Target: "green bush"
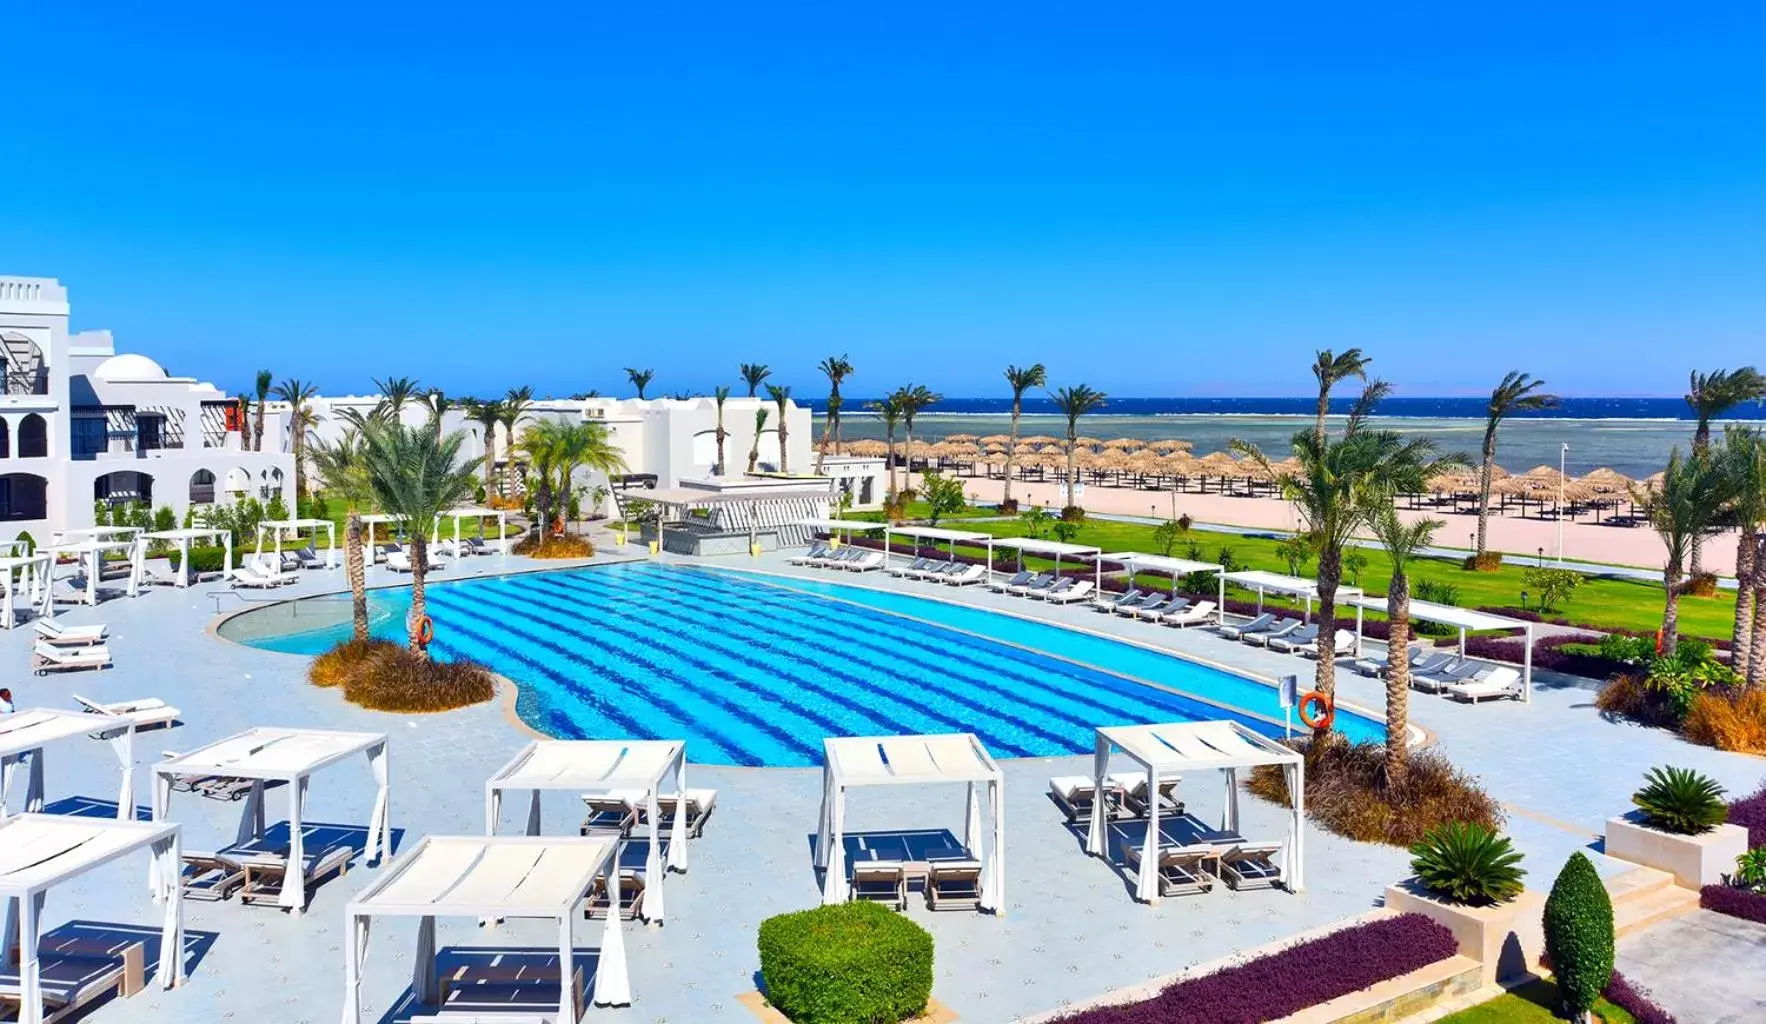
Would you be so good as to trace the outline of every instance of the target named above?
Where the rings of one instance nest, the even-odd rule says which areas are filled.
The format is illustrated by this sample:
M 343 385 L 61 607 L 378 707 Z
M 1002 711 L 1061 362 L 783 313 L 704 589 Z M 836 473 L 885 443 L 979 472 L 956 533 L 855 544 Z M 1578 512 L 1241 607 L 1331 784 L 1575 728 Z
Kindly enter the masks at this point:
M 1598 998 L 1612 980 L 1615 956 L 1614 918 L 1610 896 L 1592 864 L 1580 850 L 1572 855 L 1555 881 L 1544 908 L 1543 923 L 1547 957 L 1557 983 L 1565 1014 L 1569 1019 L 1580 1020 L 1593 1009 Z
M 1060 517 L 1063 521 L 1075 523 L 1083 523 L 1086 519 L 1086 511 L 1082 506 L 1075 504 L 1069 504 L 1061 509 Z
M 1633 801 L 1641 811 L 1645 822 L 1651 828 L 1682 835 L 1699 835 L 1710 831 L 1727 820 L 1728 811 L 1723 788 L 1712 778 L 1696 771 L 1668 766 L 1658 766 L 1645 775 L 1645 785 L 1632 796 Z
M 771 917 L 761 923 L 758 943 L 762 977 L 767 1000 L 796 1024 L 895 1024 L 924 1012 L 933 984 L 933 940 L 929 933 L 911 920 L 873 902 L 851 902 Z
M 1490 905 L 1508 900 L 1522 891 L 1521 853 L 1514 850 L 1509 839 L 1482 825 L 1468 822 L 1450 822 L 1432 829 L 1411 849 L 1413 870 L 1422 884 L 1448 902 L 1476 906 Z
M 190 558 L 193 569 L 199 573 L 216 572 L 224 569 L 225 553 L 223 547 L 191 547 Z M 170 555 L 174 571 L 178 570 L 178 555 L 175 551 Z M 241 553 L 236 553 L 235 558 L 236 566 L 239 561 Z
M 1445 605 L 1458 605 L 1461 595 L 1458 587 L 1452 583 L 1432 578 L 1418 578 L 1413 583 L 1413 593 L 1417 600 Z
M 21 531 L 15 539 L 15 541 L 24 543 L 26 553 L 35 553 L 38 545 L 33 536 L 27 531 Z
M 1635 664 L 1643 664 L 1655 658 L 1655 642 L 1649 637 L 1636 637 L 1623 634 L 1607 634 L 1600 639 L 1597 653 L 1603 658 Z
M 1575 570 L 1561 568 L 1533 567 L 1523 571 L 1523 584 L 1537 595 L 1541 612 L 1549 612 L 1567 604 L 1575 592 L 1586 580 L 1586 575 Z

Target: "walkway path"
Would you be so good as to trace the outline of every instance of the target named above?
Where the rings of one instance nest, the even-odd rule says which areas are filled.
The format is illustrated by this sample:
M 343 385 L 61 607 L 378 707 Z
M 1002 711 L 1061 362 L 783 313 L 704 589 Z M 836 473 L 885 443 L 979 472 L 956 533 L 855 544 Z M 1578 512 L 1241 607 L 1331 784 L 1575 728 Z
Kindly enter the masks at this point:
M 1649 990 L 1656 1002 L 1684 1024 L 1741 1024 L 1766 1020 L 1766 926 L 1704 909 L 1619 940 L 1616 967 L 1634 982 Z

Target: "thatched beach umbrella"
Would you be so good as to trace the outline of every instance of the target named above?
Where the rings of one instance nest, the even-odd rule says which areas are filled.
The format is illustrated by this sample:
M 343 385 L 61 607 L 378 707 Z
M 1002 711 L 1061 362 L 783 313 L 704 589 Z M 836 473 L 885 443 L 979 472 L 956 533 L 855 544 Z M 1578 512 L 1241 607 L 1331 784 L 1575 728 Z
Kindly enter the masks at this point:
M 1226 452 L 1214 452 L 1198 459 L 1198 469 L 1205 474 L 1226 478 L 1236 478 L 1245 476 L 1244 469 L 1239 462 Z
M 979 443 L 986 446 L 999 445 L 1004 446 L 1010 444 L 1012 440 L 1009 434 L 995 434 L 985 436 L 978 439 Z
M 970 443 L 978 441 L 977 435 L 962 433 L 948 435 L 942 440 L 952 443 Z
M 889 447 L 884 441 L 867 439 L 848 443 L 845 447 L 850 454 L 862 457 L 882 457 L 889 454 Z
M 1121 450 L 1132 449 L 1136 449 L 1144 446 L 1142 442 L 1135 439 L 1123 437 L 1119 437 L 1105 441 L 1103 445 L 1105 448 Z
M 1608 467 L 1600 467 L 1580 477 L 1577 482 L 1590 488 L 1597 494 L 1627 493 L 1634 482 L 1629 478 Z
M 1146 446 L 1157 452 L 1166 453 L 1177 451 L 1189 451 L 1193 449 L 1193 445 L 1189 442 L 1178 439 L 1169 438 L 1154 440 Z
M 1019 439 L 1023 443 L 1037 445 L 1059 444 L 1063 442 L 1063 439 L 1048 435 L 1033 435 Z

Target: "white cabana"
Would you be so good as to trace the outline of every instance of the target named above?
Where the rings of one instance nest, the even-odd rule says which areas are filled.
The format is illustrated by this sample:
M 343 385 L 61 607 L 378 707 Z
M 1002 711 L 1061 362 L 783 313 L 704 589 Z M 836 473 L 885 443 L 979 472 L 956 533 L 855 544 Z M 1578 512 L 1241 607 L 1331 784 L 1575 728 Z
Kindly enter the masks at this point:
M 56 708 L 31 708 L 0 716 L 0 821 L 8 815 L 7 800 L 16 785 L 19 771 L 25 759 L 30 761 L 24 808 L 27 812 L 41 811 L 44 803 L 45 748 L 54 742 L 90 738 L 106 740 L 120 761 L 121 775 L 116 816 L 119 820 L 132 820 L 134 809 L 134 719 L 124 716 L 101 715 Z
M 72 528 L 54 532 L 50 539 L 52 545 L 75 544 L 93 540 L 104 541 L 132 541 L 144 528 L 133 526 L 94 526 L 91 527 Z
M 795 525 L 804 527 L 813 532 L 828 533 L 833 540 L 833 546 L 837 548 L 841 541 L 837 534 L 868 533 L 887 529 L 887 524 L 878 522 L 842 519 L 822 519 L 812 518 L 797 521 Z
M 1224 772 L 1226 797 L 1221 832 L 1236 835 L 1239 826 L 1237 771 L 1263 765 L 1281 766 L 1292 801 L 1292 816 L 1283 854 L 1283 872 L 1291 892 L 1303 891 L 1304 762 L 1301 754 L 1231 720 L 1097 728 L 1093 775 L 1101 793 L 1109 783 L 1111 750 L 1119 750 L 1137 763 L 1147 776 L 1149 794 L 1159 794 L 1160 780 L 1207 769 Z M 1152 905 L 1160 901 L 1159 848 L 1162 841 L 1158 799 L 1150 800 L 1135 897 Z M 1102 857 L 1109 853 L 1103 811 L 1105 800 L 1093 803 L 1087 843 L 1088 853 Z
M 844 847 L 846 791 L 858 787 L 950 783 L 968 784 L 963 841 L 966 851 L 983 865 L 980 907 L 1000 913 L 1004 907 L 1004 851 L 1003 774 L 975 734 L 960 734 L 870 737 L 832 737 L 824 739 L 824 779 L 816 846 L 816 866 L 824 870 L 823 903 L 841 903 L 849 896 Z M 991 828 L 983 830 L 981 804 L 983 785 L 991 812 Z M 977 848 L 987 839 L 985 855 Z
M 1180 577 L 1199 572 L 1217 575 L 1217 622 L 1224 617 L 1226 576 L 1224 565 L 1129 551 L 1097 555 L 1099 562 L 1111 561 L 1123 564 L 1131 579 L 1135 573 L 1143 570 L 1170 574 L 1172 578 L 1172 589 L 1174 594 Z
M 363 515 L 359 518 L 367 530 L 367 535 L 364 541 L 367 562 L 371 565 L 378 559 L 375 554 L 376 534 L 376 527 L 382 525 L 394 525 L 405 521 L 405 517 L 387 513 L 372 513 Z
M 461 539 L 460 524 L 463 519 L 481 519 L 494 517 L 498 524 L 498 547 L 499 555 L 505 556 L 509 554 L 509 546 L 506 527 L 506 511 L 477 507 L 461 507 L 446 511 L 438 515 L 432 527 L 431 541 L 439 544 L 441 520 L 445 518 L 451 518 L 453 522 L 453 539 L 457 556 Z
M 306 530 L 325 530 L 328 540 L 326 559 L 326 568 L 336 568 L 337 560 L 336 522 L 328 519 L 306 518 L 289 518 L 291 519 L 261 521 L 258 525 L 256 536 L 256 553 L 263 553 L 266 532 L 273 536 L 275 554 L 279 562 L 282 552 L 284 533 Z
M 566 790 L 581 793 L 632 791 L 645 804 L 649 825 L 644 912 L 646 919 L 660 924 L 664 919 L 664 874 L 667 869 L 687 871 L 687 818 L 684 806 L 677 806 L 669 836 L 666 866 L 662 860 L 658 790 L 671 778 L 676 796 L 684 803 L 686 792 L 684 741 L 658 740 L 535 740 L 486 782 L 486 834 L 495 835 L 504 792 L 530 790 L 526 835 L 541 835 L 541 793 L 546 790 Z
M 265 833 L 264 791 L 269 783 L 285 783 L 288 793 L 288 842 L 285 876 L 277 902 L 298 915 L 306 905 L 302 821 L 311 774 L 355 755 L 366 753 L 377 790 L 367 834 L 365 860 L 372 862 L 391 852 L 387 734 L 267 727 L 257 727 L 154 765 L 153 817 L 157 822 L 167 817 L 175 778 L 219 776 L 253 781 L 245 800 L 236 840 L 242 844 L 262 839 Z
M 890 555 L 890 537 L 896 534 L 912 537 L 918 540 L 929 540 L 935 544 L 940 541 L 948 542 L 952 554 L 957 543 L 976 543 L 985 542 L 987 546 L 986 564 L 990 572 L 992 567 L 992 547 L 994 539 L 991 534 L 971 531 L 962 531 L 931 527 L 903 525 L 886 525 L 884 531 L 884 550 L 886 561 Z
M 16 950 L 21 1005 L 17 1019 L 22 1024 L 38 1024 L 47 1017 L 42 980 L 44 958 L 40 949 L 47 895 L 56 885 L 146 847 L 152 855 L 153 893 L 164 900 L 156 981 L 162 988 L 171 989 L 184 979 L 180 833 L 179 826 L 146 822 L 96 820 L 92 818 L 32 813 L 0 821 L 0 899 L 5 901 L 5 921 L 0 948 L 7 951 L 5 969 L 11 971 L 11 951 Z M 99 965 L 81 961 L 80 966 L 88 971 Z
M 99 579 L 103 571 L 104 551 L 122 551 L 127 555 L 130 567 L 126 587 L 127 596 L 134 597 L 138 595 L 143 565 L 142 549 L 136 542 L 135 535 L 141 532 L 130 527 L 128 533 L 119 532 L 125 528 L 108 528 L 108 534 L 82 539 L 70 540 L 45 546 L 41 551 L 49 556 L 72 555 L 82 565 L 86 580 L 84 592 L 75 596 L 73 600 L 96 606 Z
M 1305 603 L 1304 618 L 1309 621 L 1313 602 L 1318 600 L 1317 580 L 1258 570 L 1224 573 L 1224 582 L 1231 583 L 1256 591 L 1260 613 L 1266 592 L 1301 598 Z M 1339 584 L 1336 595 L 1338 601 L 1347 604 L 1364 593 L 1360 588 Z
M 9 630 L 15 627 L 18 597 L 23 597 L 38 615 L 46 617 L 52 614 L 51 580 L 54 557 L 46 551 L 32 554 L 16 553 L 0 557 L 0 585 L 3 589 L 3 595 L 0 599 L 0 627 Z M 15 592 L 15 573 L 17 588 Z
M 1465 658 L 1467 632 L 1478 630 L 1501 630 L 1522 629 L 1524 633 L 1522 684 L 1522 701 L 1531 702 L 1532 662 L 1535 622 L 1461 608 L 1456 606 L 1413 600 L 1409 602 L 1409 617 L 1458 627 L 1458 650 L 1461 658 Z M 1357 631 L 1356 650 L 1359 655 L 1362 642 L 1363 610 L 1371 610 L 1389 614 L 1386 597 L 1358 597 L 1348 602 L 1357 608 Z
M 218 541 L 224 550 L 223 571 L 233 568 L 232 535 L 228 530 L 209 528 L 184 528 L 171 530 L 147 532 L 141 535 L 137 542 L 142 548 L 141 558 L 145 560 L 145 549 L 148 542 L 158 540 L 176 544 L 179 551 L 179 570 L 175 582 L 178 587 L 189 587 L 195 575 L 190 569 L 189 562 L 192 543 L 200 541 Z
M 560 993 L 556 1020 L 577 1022 L 583 1014 L 572 979 L 575 974 L 573 928 L 596 878 L 604 878 L 608 893 L 618 893 L 618 839 L 611 837 L 425 836 L 411 849 L 397 857 L 379 877 L 348 904 L 346 912 L 344 1024 L 362 1022 L 361 979 L 373 917 L 417 917 L 417 946 L 412 959 L 412 989 L 418 1001 L 460 1014 L 460 1020 L 488 1020 L 517 1007 L 483 1007 L 485 1016 L 472 1015 L 478 1007 L 445 1000 L 436 962 L 436 918 L 445 916 L 481 919 L 528 918 L 555 922 Z M 631 998 L 620 913 L 610 911 L 604 923 L 592 999 L 596 1005 L 630 1005 Z M 467 983 L 453 988 L 469 1004 L 478 985 Z
M 1023 537 L 998 538 L 993 542 L 994 546 L 1015 549 L 1019 552 L 1018 565 L 1021 570 L 1024 551 L 1053 557 L 1055 563 L 1054 570 L 1058 576 L 1060 570 L 1060 561 L 1063 556 L 1076 559 L 1089 557 L 1093 559 L 1095 574 L 1094 587 L 1101 587 L 1101 563 L 1096 559 L 1102 549 L 1097 547 Z M 989 563 L 991 568 L 991 549 Z

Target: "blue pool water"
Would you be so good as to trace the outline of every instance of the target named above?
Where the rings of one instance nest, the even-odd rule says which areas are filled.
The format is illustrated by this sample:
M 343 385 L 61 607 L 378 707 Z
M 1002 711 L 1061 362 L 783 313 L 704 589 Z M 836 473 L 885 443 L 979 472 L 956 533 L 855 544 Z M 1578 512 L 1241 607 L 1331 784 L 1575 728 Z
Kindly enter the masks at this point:
M 819 766 L 824 736 L 970 731 L 998 757 L 1088 753 L 1096 725 L 1230 717 L 1279 737 L 1281 714 L 1273 688 L 1168 655 L 1046 624 L 925 599 L 816 581 L 762 579 L 745 573 L 639 563 L 436 584 L 426 590 L 438 657 L 476 659 L 521 685 L 518 712 L 534 728 L 559 738 L 687 738 L 692 759 L 712 764 Z M 222 635 L 269 650 L 313 655 L 348 637 L 347 598 L 304 603 L 238 616 L 222 626 Z M 410 591 L 401 589 L 371 593 L 375 635 L 400 639 Z M 1337 726 L 1354 739 L 1375 739 L 1384 727 L 1366 718 L 1340 712 Z

